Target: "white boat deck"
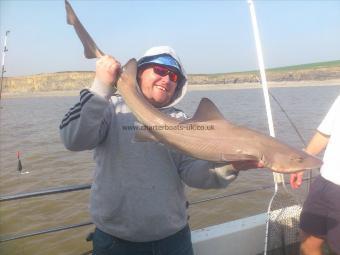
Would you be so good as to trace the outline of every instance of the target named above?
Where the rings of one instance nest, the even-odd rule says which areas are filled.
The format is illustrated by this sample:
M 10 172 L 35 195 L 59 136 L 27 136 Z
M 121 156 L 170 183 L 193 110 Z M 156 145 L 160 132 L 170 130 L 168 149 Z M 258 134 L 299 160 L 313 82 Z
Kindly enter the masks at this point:
M 213 226 L 193 231 L 192 232 L 192 239 L 195 255 L 224 255 L 228 254 L 233 255 L 255 255 L 263 252 L 264 248 L 266 221 L 267 213 L 257 215 Z

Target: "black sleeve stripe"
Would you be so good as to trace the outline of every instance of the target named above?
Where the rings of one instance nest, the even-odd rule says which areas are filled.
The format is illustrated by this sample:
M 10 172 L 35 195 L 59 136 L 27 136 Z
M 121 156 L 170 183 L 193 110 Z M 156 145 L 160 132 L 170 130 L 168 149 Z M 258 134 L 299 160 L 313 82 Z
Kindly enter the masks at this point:
M 62 123 L 59 128 L 62 129 L 67 126 L 70 122 L 76 119 L 80 118 L 80 114 L 76 114 L 78 115 L 75 115 L 70 118 L 69 119 L 66 123 Z
M 84 97 L 80 99 L 80 102 L 81 106 L 85 106 L 84 105 L 93 95 L 94 94 L 90 93 L 84 96 Z
M 79 102 L 73 106 L 69 111 L 71 111 L 77 107 L 80 106 L 80 102 Z
M 63 124 L 65 121 L 66 121 L 72 116 L 76 113 L 77 113 L 81 111 L 81 109 L 80 104 L 78 108 L 77 106 L 77 108 L 72 110 L 72 111 L 70 110 L 65 116 L 62 121 Z
M 80 95 L 84 94 L 85 93 L 90 93 L 90 90 L 88 89 L 83 89 L 80 91 Z
M 84 96 L 88 94 L 93 94 L 87 89 L 83 89 L 85 90 L 80 91 L 80 102 Z
M 80 102 L 79 102 L 71 108 L 67 114 L 64 117 L 59 127 L 61 129 L 65 127 L 72 121 L 79 118 L 82 107 L 94 94 L 93 94 L 87 89 L 85 89 L 80 92 Z
M 68 116 L 72 114 L 75 109 L 82 108 L 80 107 L 81 105 L 79 101 L 78 103 L 71 108 L 66 115 L 65 115 L 63 120 L 67 118 Z

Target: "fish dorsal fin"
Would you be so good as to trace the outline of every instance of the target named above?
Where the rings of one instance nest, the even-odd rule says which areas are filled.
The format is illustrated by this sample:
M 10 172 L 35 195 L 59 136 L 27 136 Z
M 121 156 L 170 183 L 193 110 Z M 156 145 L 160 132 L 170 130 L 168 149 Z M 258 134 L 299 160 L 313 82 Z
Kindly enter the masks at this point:
M 215 120 L 225 120 L 224 116 L 220 112 L 217 107 L 210 99 L 206 98 L 202 98 L 196 111 L 193 117 L 181 123 L 184 123 L 182 124 L 196 122 L 201 122 Z

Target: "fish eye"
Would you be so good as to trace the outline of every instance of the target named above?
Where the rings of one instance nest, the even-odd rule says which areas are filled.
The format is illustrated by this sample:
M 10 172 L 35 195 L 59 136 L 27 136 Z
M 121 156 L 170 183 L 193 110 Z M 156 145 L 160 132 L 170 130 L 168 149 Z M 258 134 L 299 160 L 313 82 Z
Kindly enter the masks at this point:
M 296 161 L 294 162 L 302 163 L 304 160 L 304 158 L 300 156 L 296 157 L 295 156 L 291 156 L 291 161 Z
M 297 162 L 302 163 L 304 161 L 303 157 L 297 157 L 296 160 Z

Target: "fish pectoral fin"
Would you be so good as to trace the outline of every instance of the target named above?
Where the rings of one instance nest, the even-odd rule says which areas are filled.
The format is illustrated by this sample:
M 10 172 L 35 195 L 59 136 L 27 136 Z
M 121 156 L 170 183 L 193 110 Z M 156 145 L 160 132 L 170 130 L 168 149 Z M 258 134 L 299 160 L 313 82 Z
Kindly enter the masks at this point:
M 210 99 L 206 98 L 202 98 L 196 111 L 193 117 L 189 119 L 183 121 L 179 124 L 188 124 L 196 122 L 204 122 L 212 120 L 225 120 L 224 116 L 220 112 L 217 107 Z
M 136 142 L 159 142 L 159 140 L 151 133 L 147 130 L 139 130 L 135 132 L 135 136 L 133 141 Z
M 222 161 L 225 162 L 245 161 L 258 161 L 258 158 L 252 155 L 242 154 L 222 154 L 221 157 Z

